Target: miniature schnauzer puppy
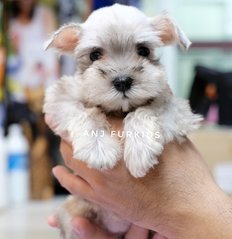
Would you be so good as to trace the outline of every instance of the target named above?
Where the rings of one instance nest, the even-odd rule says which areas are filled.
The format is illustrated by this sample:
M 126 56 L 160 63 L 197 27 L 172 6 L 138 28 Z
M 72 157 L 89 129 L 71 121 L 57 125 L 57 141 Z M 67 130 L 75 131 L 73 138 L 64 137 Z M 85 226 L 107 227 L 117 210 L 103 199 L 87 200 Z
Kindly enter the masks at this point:
M 191 43 L 174 21 L 166 14 L 162 14 L 153 18 L 148 18 L 144 14 L 134 7 L 116 4 L 93 12 L 83 24 L 70 24 L 62 26 L 51 38 L 46 44 L 46 48 L 55 48 L 61 53 L 72 53 L 77 61 L 77 70 L 74 76 L 64 76 L 55 84 L 46 90 L 44 112 L 48 118 L 52 119 L 54 132 L 67 140 L 73 146 L 73 157 L 86 163 L 89 167 L 99 169 L 111 169 L 123 158 L 129 171 L 134 177 L 142 177 L 158 163 L 158 156 L 162 153 L 164 145 L 174 140 L 182 141 L 188 133 L 198 128 L 201 120 L 200 116 L 192 113 L 187 101 L 174 97 L 168 85 L 164 68 L 157 57 L 156 49 L 162 47 L 176 43 L 183 49 L 188 49 Z M 62 233 L 65 239 L 73 239 L 78 237 L 72 231 L 70 219 L 75 216 L 82 216 L 90 219 L 110 232 L 123 235 L 128 229 L 131 224 L 87 201 L 75 196 L 68 199 L 56 214 L 60 225 Z M 107 121 L 107 115 L 114 115 L 123 118 L 124 128 L 124 134 L 122 138 L 112 137 L 110 125 Z M 92 132 L 104 132 L 104 134 L 96 135 Z

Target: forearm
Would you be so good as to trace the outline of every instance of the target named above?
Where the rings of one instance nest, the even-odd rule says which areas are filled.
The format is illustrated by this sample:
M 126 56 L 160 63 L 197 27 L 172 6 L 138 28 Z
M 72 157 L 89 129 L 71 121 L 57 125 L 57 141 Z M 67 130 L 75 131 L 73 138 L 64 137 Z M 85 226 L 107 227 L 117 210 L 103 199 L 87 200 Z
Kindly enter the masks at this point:
M 226 195 L 221 192 L 219 192 L 218 197 L 216 196 L 214 197 L 215 194 L 211 194 L 211 198 L 208 201 L 208 205 L 209 206 L 205 205 L 205 211 L 199 215 L 201 216 L 199 224 L 201 235 L 200 233 L 202 239 L 206 238 L 215 239 L 228 239 L 232 238 L 232 203 L 230 198 Z M 196 237 L 191 237 L 194 238 Z
M 232 239 L 232 203 L 230 198 L 218 190 L 218 191 L 213 194 L 212 192 L 205 197 L 200 199 L 196 199 L 201 203 L 196 207 L 192 207 L 189 209 L 184 208 L 179 211 L 179 216 L 177 213 L 172 219 L 166 223 L 170 223 L 168 235 L 169 233 L 171 239 L 194 239 L 198 238 L 205 239 Z

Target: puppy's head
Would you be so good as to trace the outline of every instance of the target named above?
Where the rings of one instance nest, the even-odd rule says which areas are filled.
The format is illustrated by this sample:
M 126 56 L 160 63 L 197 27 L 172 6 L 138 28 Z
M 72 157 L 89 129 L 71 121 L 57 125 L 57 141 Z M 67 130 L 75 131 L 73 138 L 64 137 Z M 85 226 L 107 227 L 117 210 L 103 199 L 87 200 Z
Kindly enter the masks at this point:
M 57 31 L 47 43 L 47 47 L 53 47 L 57 49 L 61 52 L 69 52 L 74 54 L 77 60 L 77 71 L 83 83 L 83 92 L 85 100 L 90 104 L 100 106 L 107 111 L 127 111 L 145 104 L 149 101 L 155 99 L 165 92 L 167 84 L 165 78 L 165 73 L 156 55 L 156 48 L 176 43 L 186 50 L 189 47 L 190 43 L 186 36 L 169 16 L 165 14 L 152 18 L 147 17 L 137 9 L 133 7 L 116 4 L 110 7 L 103 8 L 92 13 L 85 23 L 81 24 L 71 24 L 63 26 Z

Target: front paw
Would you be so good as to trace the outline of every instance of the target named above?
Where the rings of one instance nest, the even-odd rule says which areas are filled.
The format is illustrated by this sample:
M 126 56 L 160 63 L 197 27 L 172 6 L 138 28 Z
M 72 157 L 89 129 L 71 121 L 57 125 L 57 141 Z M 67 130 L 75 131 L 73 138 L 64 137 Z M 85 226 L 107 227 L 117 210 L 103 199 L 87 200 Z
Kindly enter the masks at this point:
M 72 142 L 74 151 L 74 158 L 85 162 L 90 168 L 103 169 L 109 169 L 113 168 L 121 157 L 121 147 L 120 142 L 109 134 L 107 133 L 100 135 L 96 136 L 92 135 L 84 136 Z
M 126 163 L 126 165 L 132 175 L 136 178 L 140 177 L 144 177 L 151 168 L 158 164 L 158 160 L 157 158 L 161 153 L 163 150 L 163 145 L 156 140 L 155 139 L 151 140 L 146 140 L 142 138 L 138 138 L 132 137 L 134 138 L 127 138 L 125 142 L 124 159 Z

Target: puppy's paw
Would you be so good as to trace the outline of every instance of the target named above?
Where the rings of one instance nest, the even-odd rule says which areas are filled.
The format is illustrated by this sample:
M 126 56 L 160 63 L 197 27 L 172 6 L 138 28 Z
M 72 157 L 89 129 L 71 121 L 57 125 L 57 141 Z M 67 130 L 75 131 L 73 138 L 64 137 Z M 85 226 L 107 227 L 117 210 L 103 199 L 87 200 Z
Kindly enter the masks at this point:
M 69 196 L 65 201 L 58 209 L 55 214 L 55 217 L 61 233 L 62 239 L 80 239 L 80 238 L 77 233 L 75 233 L 73 229 L 72 220 L 76 218 L 77 217 L 81 217 L 86 218 L 92 221 L 97 220 L 95 221 L 99 220 L 98 218 L 97 211 L 97 207 L 82 199 L 77 196 Z
M 138 108 L 135 112 L 128 114 L 124 121 L 125 122 L 124 129 L 126 135 L 124 138 L 125 142 L 124 151 L 124 159 L 129 170 L 131 174 L 135 177 L 141 177 L 145 176 L 149 169 L 158 163 L 157 157 L 160 155 L 163 150 L 163 146 L 164 142 L 161 129 L 159 123 L 158 119 L 152 110 L 144 108 Z
M 158 164 L 158 160 L 157 158 L 161 153 L 163 150 L 163 145 L 157 141 L 153 140 L 147 141 L 143 139 L 139 139 L 132 138 L 134 139 L 127 138 L 125 142 L 124 161 L 125 159 L 126 165 L 132 175 L 137 178 L 140 177 L 144 177 L 151 168 Z
M 75 233 L 72 227 L 71 221 L 71 217 L 70 220 L 69 225 L 66 225 L 64 228 L 64 226 L 60 228 L 60 232 L 61 236 L 62 239 L 82 239 L 77 235 L 79 234 Z
M 127 221 L 125 221 L 113 213 L 105 210 L 105 209 L 99 207 L 99 206 L 85 200 L 76 195 L 77 196 L 69 196 L 65 201 L 58 209 L 55 214 L 56 221 L 58 222 L 59 228 L 61 232 L 62 239 L 79 239 L 78 235 L 73 230 L 72 220 L 76 218 L 84 218 L 88 220 L 92 223 L 103 229 L 105 231 L 119 236 L 127 232 L 131 224 Z M 122 237 L 117 237 L 120 238 Z
M 113 168 L 121 157 L 121 147 L 120 142 L 116 139 L 112 137 L 108 133 L 104 133 L 104 134 L 96 136 L 83 136 L 77 140 L 72 141 L 74 152 L 74 158 L 80 160 L 84 161 L 90 168 L 103 169 L 109 169 Z

